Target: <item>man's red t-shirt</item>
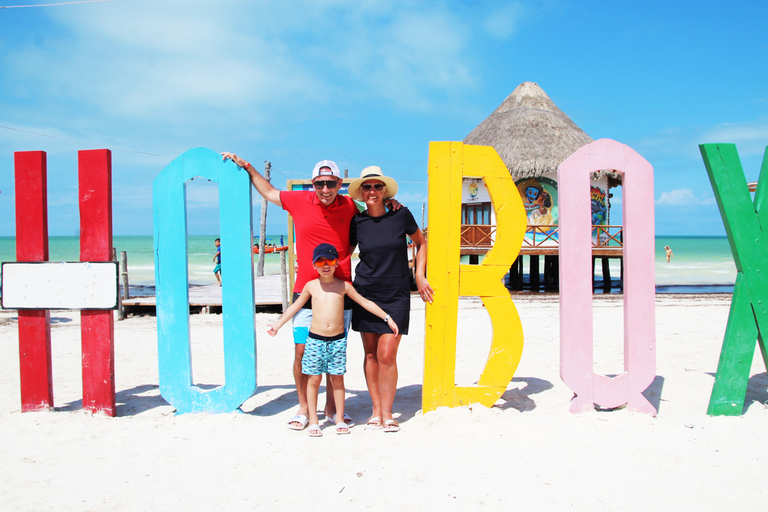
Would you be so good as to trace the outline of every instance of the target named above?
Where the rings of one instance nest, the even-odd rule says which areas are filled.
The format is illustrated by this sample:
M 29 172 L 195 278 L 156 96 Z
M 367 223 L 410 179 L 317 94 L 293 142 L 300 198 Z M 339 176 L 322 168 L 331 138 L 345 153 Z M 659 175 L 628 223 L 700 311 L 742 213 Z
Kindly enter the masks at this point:
M 300 293 L 306 283 L 318 277 L 318 273 L 313 269 L 312 256 L 315 247 L 321 243 L 329 243 L 336 247 L 339 254 L 339 264 L 334 275 L 340 279 L 351 281 L 350 245 L 349 234 L 351 220 L 359 211 L 353 200 L 349 196 L 338 195 L 333 204 L 327 207 L 322 204 L 314 191 L 280 191 L 280 199 L 283 209 L 292 215 L 296 238 L 298 269 L 294 292 Z

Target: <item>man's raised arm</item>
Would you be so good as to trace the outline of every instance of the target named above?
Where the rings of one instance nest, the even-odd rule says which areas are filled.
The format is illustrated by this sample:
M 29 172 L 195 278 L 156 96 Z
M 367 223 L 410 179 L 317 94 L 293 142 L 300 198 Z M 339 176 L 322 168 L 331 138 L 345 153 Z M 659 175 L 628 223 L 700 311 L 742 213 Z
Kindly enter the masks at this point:
M 282 207 L 280 196 L 280 191 L 277 189 L 267 180 L 249 163 L 233 153 L 223 152 L 222 154 L 224 162 L 229 159 L 239 166 L 245 169 L 248 173 L 255 188 L 263 198 L 276 205 Z

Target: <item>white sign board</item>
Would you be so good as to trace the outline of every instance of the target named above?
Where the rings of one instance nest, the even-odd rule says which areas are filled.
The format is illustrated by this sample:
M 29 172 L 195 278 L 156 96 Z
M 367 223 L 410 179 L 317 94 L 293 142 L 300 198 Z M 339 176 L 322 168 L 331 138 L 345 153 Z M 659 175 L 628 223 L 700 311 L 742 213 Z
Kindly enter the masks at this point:
M 2 267 L 2 309 L 69 309 L 73 310 L 94 309 L 116 309 L 118 305 L 118 262 L 3 262 Z

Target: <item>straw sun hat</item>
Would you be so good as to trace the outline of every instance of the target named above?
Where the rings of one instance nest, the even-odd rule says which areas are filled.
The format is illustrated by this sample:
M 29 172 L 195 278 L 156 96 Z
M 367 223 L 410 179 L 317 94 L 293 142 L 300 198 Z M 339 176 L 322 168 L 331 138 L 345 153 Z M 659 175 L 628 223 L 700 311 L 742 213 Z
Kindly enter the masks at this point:
M 369 166 L 362 170 L 360 178 L 357 179 L 350 183 L 348 190 L 349 196 L 354 199 L 359 201 L 363 201 L 361 185 L 366 181 L 371 180 L 378 180 L 384 183 L 386 187 L 385 200 L 393 197 L 396 195 L 398 188 L 397 182 L 392 178 L 383 175 L 380 167 L 376 166 Z

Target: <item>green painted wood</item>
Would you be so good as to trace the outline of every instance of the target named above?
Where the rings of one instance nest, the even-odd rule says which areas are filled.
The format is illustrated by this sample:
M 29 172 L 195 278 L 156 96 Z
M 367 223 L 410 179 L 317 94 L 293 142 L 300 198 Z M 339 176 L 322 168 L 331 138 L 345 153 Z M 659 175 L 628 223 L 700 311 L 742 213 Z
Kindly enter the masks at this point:
M 755 344 L 759 343 L 764 362 L 768 362 L 768 354 L 760 334 L 761 326 L 768 329 L 768 242 L 761 228 L 768 219 L 768 212 L 762 205 L 766 198 L 768 167 L 768 147 L 764 158 L 754 202 L 750 196 L 747 183 L 735 145 L 731 144 L 702 144 L 700 149 L 724 224 L 738 273 L 716 378 L 708 410 L 709 415 L 738 415 L 742 413 Z
M 707 412 L 708 415 L 721 415 L 736 416 L 742 414 L 758 331 L 746 288 L 744 284 L 745 276 L 738 272 L 718 367 Z

